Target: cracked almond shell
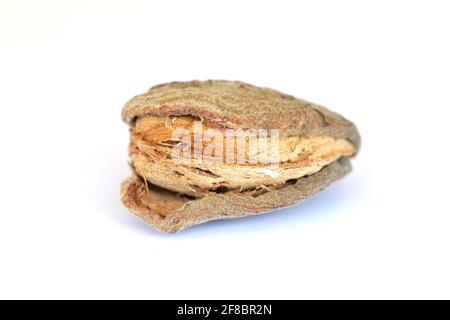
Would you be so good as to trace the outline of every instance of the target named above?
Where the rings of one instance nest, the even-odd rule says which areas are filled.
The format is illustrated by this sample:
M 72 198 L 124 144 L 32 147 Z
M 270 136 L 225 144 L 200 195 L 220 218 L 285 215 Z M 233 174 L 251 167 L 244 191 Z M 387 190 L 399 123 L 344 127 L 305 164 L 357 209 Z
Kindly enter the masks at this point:
M 321 106 L 269 89 L 256 87 L 242 82 L 211 81 L 176 82 L 155 86 L 144 94 L 132 98 L 123 108 L 122 117 L 131 127 L 130 153 L 134 175 L 122 183 L 121 190 L 122 203 L 132 212 L 161 231 L 174 232 L 206 221 L 258 214 L 301 203 L 350 171 L 348 158 L 358 153 L 360 137 L 353 123 Z M 282 152 L 286 159 L 281 164 L 281 179 L 275 180 L 268 176 L 252 175 L 252 168 L 236 166 L 181 167 L 165 160 L 159 155 L 167 151 L 161 141 L 166 139 L 172 129 L 164 125 L 168 119 L 174 124 L 187 125 L 192 118 L 199 119 L 208 127 L 221 130 L 232 129 L 279 129 Z M 245 181 L 239 178 L 244 172 L 253 178 Z M 299 150 L 308 150 L 307 157 L 299 157 Z M 245 188 L 236 187 L 246 182 Z M 195 180 L 195 186 L 188 184 Z

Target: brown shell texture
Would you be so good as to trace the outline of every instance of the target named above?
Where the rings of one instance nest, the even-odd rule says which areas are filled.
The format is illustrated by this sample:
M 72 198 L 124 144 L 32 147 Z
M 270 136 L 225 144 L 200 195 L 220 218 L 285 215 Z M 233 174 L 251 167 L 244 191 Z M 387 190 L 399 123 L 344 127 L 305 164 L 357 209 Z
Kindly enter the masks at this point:
M 358 133 L 354 125 L 343 117 L 323 107 L 271 89 L 257 87 L 249 84 L 235 81 L 210 81 L 174 82 L 153 87 L 146 93 L 132 98 L 123 109 L 122 116 L 125 121 L 132 124 L 136 118 L 148 115 L 165 116 L 178 116 L 187 115 L 196 116 L 215 125 L 228 128 L 279 129 L 282 136 L 299 136 L 308 137 L 321 135 L 347 139 L 358 147 L 360 142 Z
M 360 145 L 360 136 L 354 124 L 341 116 L 321 106 L 273 90 L 235 81 L 209 81 L 174 82 L 153 87 L 147 92 L 134 97 L 126 104 L 122 112 L 123 119 L 132 127 L 137 118 L 148 116 L 195 116 L 217 128 L 249 128 L 280 129 L 280 136 L 292 136 L 305 137 L 326 136 L 345 139 L 352 143 L 357 151 Z M 167 190 L 158 191 L 166 205 L 175 204 L 170 214 L 161 215 L 150 202 L 154 199 L 148 192 L 149 184 L 136 174 L 124 181 L 121 187 L 121 197 L 124 204 L 130 211 L 163 232 L 175 232 L 197 224 L 212 220 L 240 217 L 257 214 L 301 203 L 323 189 L 331 183 L 347 174 L 351 169 L 350 163 L 345 156 L 323 168 L 318 172 L 256 196 L 250 194 L 235 192 L 218 193 L 198 199 L 191 199 Z

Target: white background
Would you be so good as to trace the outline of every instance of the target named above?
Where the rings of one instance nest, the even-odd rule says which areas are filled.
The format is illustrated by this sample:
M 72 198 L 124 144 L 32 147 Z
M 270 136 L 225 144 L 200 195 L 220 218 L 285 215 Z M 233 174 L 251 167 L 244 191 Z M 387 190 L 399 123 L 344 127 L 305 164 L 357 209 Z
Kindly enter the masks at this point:
M 449 118 L 450 98 L 450 9 L 447 1 L 79 1 L 0 1 L 0 134 L 1 146 L 0 193 L 0 298 L 443 298 L 450 298 Z M 363 139 L 361 153 L 353 162 L 354 172 L 302 205 L 261 216 L 232 221 L 207 223 L 173 235 L 160 234 L 127 212 L 119 200 L 119 184 L 129 175 L 127 147 L 129 130 L 120 117 L 122 105 L 130 98 L 161 82 L 196 79 L 230 79 L 273 88 L 324 105 L 357 123 Z

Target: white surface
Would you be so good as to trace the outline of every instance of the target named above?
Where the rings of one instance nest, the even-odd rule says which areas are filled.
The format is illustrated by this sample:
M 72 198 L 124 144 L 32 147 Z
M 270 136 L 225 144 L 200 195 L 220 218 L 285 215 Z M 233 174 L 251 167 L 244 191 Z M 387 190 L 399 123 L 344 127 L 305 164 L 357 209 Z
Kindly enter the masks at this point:
M 450 298 L 450 227 L 448 151 L 450 92 L 450 13 L 447 1 L 176 1 L 2 1 L 0 5 L 0 133 L 2 157 L 0 172 L 0 298 Z M 208 223 L 171 236 L 158 233 L 128 213 L 119 200 L 119 183 L 129 175 L 127 148 L 128 128 L 120 119 L 121 106 L 131 97 L 161 82 L 209 78 L 240 80 L 279 90 L 327 106 L 357 123 L 364 141 L 360 155 L 353 163 L 354 172 L 303 205 L 270 214 L 233 221 Z

